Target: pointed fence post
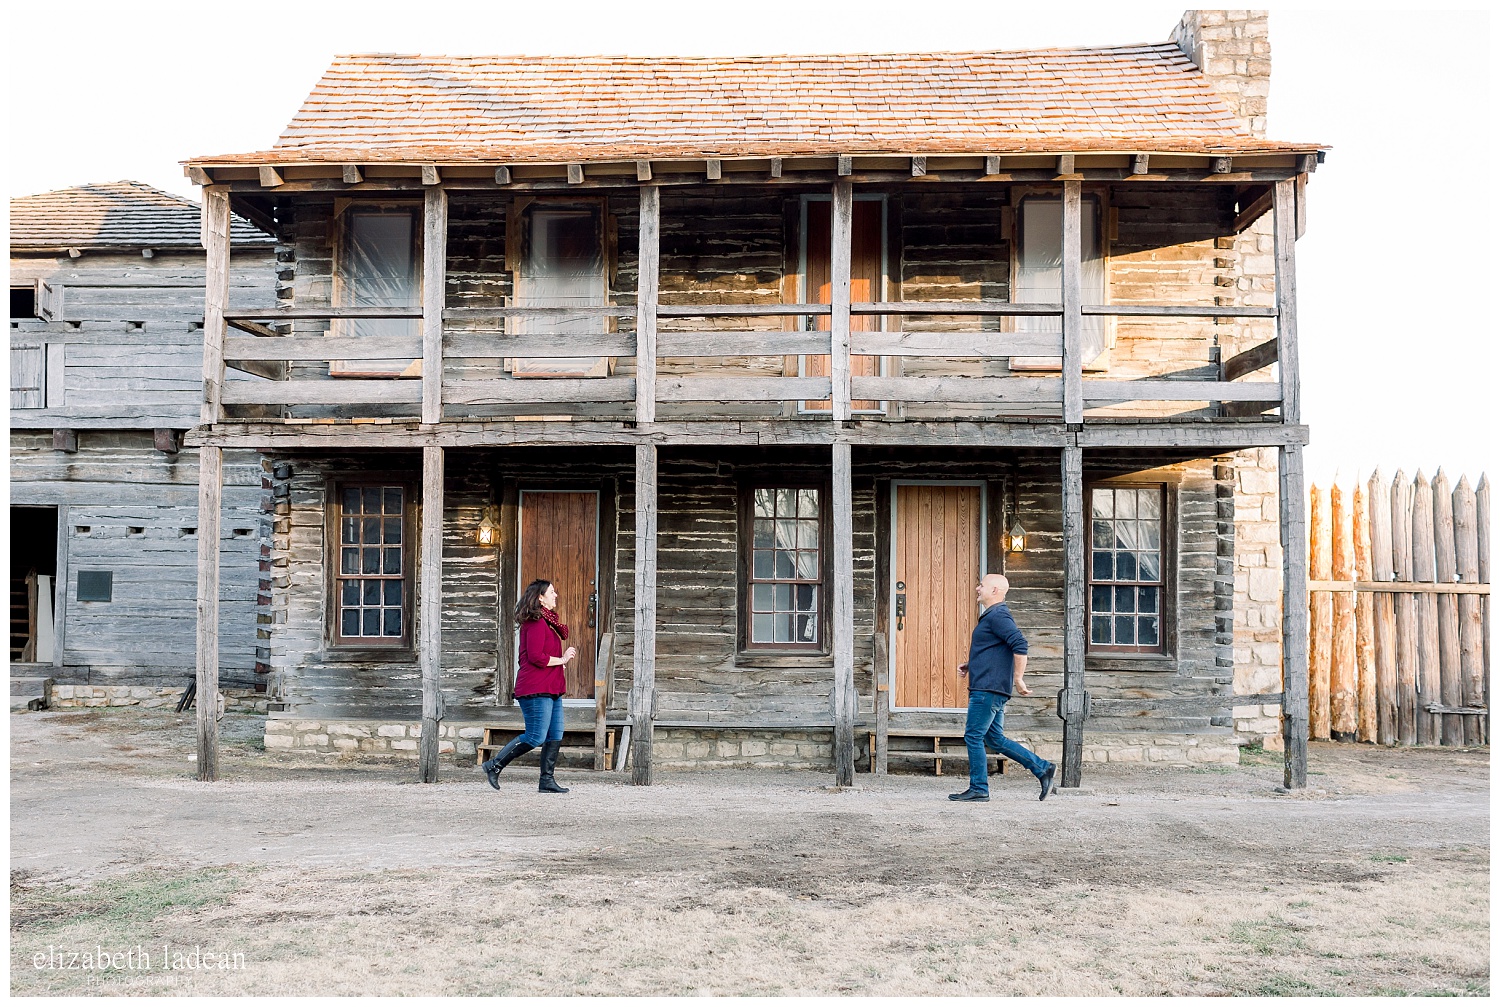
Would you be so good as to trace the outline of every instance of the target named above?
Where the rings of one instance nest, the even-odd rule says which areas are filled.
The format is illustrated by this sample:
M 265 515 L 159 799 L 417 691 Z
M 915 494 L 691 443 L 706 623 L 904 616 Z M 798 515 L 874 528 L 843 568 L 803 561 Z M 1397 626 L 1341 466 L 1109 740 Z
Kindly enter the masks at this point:
M 1441 594 L 1436 597 L 1439 646 L 1440 691 L 1442 706 L 1459 709 L 1463 702 L 1458 595 Z M 1439 467 L 1433 481 L 1434 529 L 1434 553 L 1436 584 L 1451 585 L 1457 581 L 1453 501 L 1453 493 L 1447 474 Z M 1441 744 L 1450 747 L 1462 747 L 1464 735 L 1463 716 L 1445 713 L 1442 717 Z
M 1397 654 L 1395 596 L 1389 592 L 1380 592 L 1373 597 L 1374 615 L 1374 659 L 1375 663 L 1377 740 L 1380 744 L 1389 746 L 1397 743 Z M 1390 488 L 1378 467 L 1369 481 L 1368 509 L 1369 513 L 1371 579 L 1384 584 L 1394 577 Z
M 1356 644 L 1355 595 L 1353 590 L 1332 592 L 1333 630 L 1329 683 L 1330 714 L 1329 729 L 1330 737 L 1337 741 L 1354 741 L 1357 728 Z M 1336 482 L 1329 491 L 1331 523 L 1332 580 L 1352 587 L 1355 578 L 1350 517 L 1342 489 Z
M 1426 592 L 1417 595 L 1417 648 L 1418 662 L 1417 739 L 1420 745 L 1437 745 L 1441 743 L 1442 717 L 1429 712 L 1428 707 L 1441 702 L 1441 674 L 1437 596 Z M 1435 583 L 1434 496 L 1432 487 L 1422 471 L 1418 470 L 1412 498 L 1412 550 L 1414 579 L 1420 583 Z
M 1327 740 L 1330 736 L 1330 704 L 1333 628 L 1333 603 L 1329 592 L 1321 590 L 1310 591 L 1309 678 L 1309 738 Z M 1312 580 L 1326 582 L 1332 578 L 1331 521 L 1327 495 L 1314 484 L 1309 491 L 1309 520 L 1310 530 L 1309 553 Z
M 1419 677 L 1417 597 L 1410 593 L 1397 593 L 1395 597 L 1397 655 L 1397 727 L 1399 744 L 1412 745 L 1417 744 L 1417 694 Z M 1398 469 L 1391 485 L 1391 511 L 1394 572 L 1397 584 L 1414 582 L 1412 500 L 1412 485 L 1405 476 L 1403 470 Z
M 1483 707 L 1485 703 L 1485 668 L 1483 662 L 1483 624 L 1481 616 L 1481 596 L 1472 594 L 1458 595 L 1461 671 L 1462 705 L 1469 708 Z M 1459 582 L 1467 584 L 1479 584 L 1479 544 L 1476 496 L 1465 475 L 1460 480 L 1453 496 L 1456 571 Z M 1485 744 L 1485 717 L 1464 716 L 1464 745 L 1473 746 Z
M 1378 735 L 1377 687 L 1374 652 L 1374 595 L 1367 591 L 1362 591 L 1355 595 L 1357 690 L 1358 699 L 1357 740 L 1364 742 L 1376 742 Z M 1356 481 L 1353 500 L 1353 541 L 1355 580 L 1368 583 L 1373 579 L 1371 558 L 1369 513 L 1363 489 Z

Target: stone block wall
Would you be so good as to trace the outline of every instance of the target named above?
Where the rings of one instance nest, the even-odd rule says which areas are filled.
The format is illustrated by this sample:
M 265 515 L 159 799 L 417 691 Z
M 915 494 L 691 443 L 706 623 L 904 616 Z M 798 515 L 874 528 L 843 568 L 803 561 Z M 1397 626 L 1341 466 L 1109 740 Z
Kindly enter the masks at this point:
M 1282 549 L 1280 545 L 1278 451 L 1274 447 L 1240 451 L 1235 464 L 1235 517 L 1234 642 L 1235 694 L 1248 695 L 1274 692 L 1281 690 L 1281 660 Z M 1259 742 L 1273 751 L 1282 749 L 1279 705 L 1250 705 L 1233 708 L 1235 732 L 1247 742 Z
M 1188 10 L 1170 37 L 1203 72 L 1208 82 L 1253 135 L 1265 137 L 1271 67 L 1268 15 L 1266 10 Z
M 763 768 L 833 771 L 833 740 L 831 730 L 757 730 L 698 728 L 660 728 L 655 731 L 653 749 L 657 769 Z M 266 721 L 264 745 L 267 751 L 293 751 L 417 759 L 421 723 L 287 718 L 271 718 Z M 1142 732 L 1085 735 L 1084 762 L 1190 766 L 1238 764 L 1240 742 L 1230 735 L 1156 734 Z M 484 726 L 473 722 L 453 722 L 440 725 L 439 752 L 461 766 L 473 765 Z M 1021 735 L 1016 740 L 1051 762 L 1061 760 L 1061 743 L 1051 736 Z M 931 772 L 931 762 L 897 758 L 890 759 L 890 766 L 898 772 Z M 857 769 L 868 772 L 868 738 L 862 734 L 856 737 Z M 577 756 L 564 755 L 562 765 L 581 766 Z M 964 764 L 961 753 L 951 761 Z
M 143 708 L 176 707 L 184 688 L 177 686 L 163 688 L 147 686 L 55 684 L 51 688 L 50 708 L 89 708 L 135 706 Z M 268 695 L 246 689 L 224 689 L 226 710 L 248 713 L 266 713 Z

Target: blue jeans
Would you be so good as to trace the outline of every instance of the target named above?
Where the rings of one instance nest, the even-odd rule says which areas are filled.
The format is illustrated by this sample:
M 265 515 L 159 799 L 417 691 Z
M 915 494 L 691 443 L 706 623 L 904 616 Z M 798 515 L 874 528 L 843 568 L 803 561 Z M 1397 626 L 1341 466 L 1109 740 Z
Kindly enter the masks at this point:
M 964 738 L 968 752 L 970 779 L 970 788 L 987 794 L 989 789 L 986 745 L 1004 757 L 1021 765 L 1040 778 L 1050 764 L 1016 742 L 1006 737 L 1002 731 L 1004 706 L 1009 697 L 996 692 L 970 691 Z
M 563 702 L 561 697 L 542 695 L 521 698 L 517 700 L 522 710 L 526 729 L 521 737 L 524 742 L 538 748 L 548 741 L 560 741 L 563 736 Z

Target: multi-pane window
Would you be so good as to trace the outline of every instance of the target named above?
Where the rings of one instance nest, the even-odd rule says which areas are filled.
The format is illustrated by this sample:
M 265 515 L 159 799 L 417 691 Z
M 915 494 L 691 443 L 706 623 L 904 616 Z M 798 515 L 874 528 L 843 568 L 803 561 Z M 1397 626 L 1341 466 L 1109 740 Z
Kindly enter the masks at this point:
M 817 487 L 763 487 L 754 489 L 750 506 L 747 641 L 751 646 L 818 647 L 822 644 L 821 612 L 822 596 L 822 536 L 823 524 L 821 492 Z
M 337 307 L 412 309 L 421 307 L 421 285 L 418 210 L 383 207 L 349 207 L 342 215 L 342 229 L 336 252 L 334 286 Z M 416 337 L 421 331 L 417 319 L 361 319 L 338 319 L 333 326 L 335 334 L 360 337 L 399 336 Z M 412 358 L 386 358 L 331 362 L 331 373 L 337 376 L 420 376 Z
M 392 644 L 402 642 L 407 634 L 407 530 L 405 526 L 406 487 L 395 485 L 343 485 L 338 491 L 338 572 L 335 589 L 337 608 L 335 627 L 339 642 Z
M 1090 593 L 1090 649 L 1147 652 L 1162 652 L 1164 489 L 1160 486 L 1144 487 L 1096 487 L 1091 490 Z

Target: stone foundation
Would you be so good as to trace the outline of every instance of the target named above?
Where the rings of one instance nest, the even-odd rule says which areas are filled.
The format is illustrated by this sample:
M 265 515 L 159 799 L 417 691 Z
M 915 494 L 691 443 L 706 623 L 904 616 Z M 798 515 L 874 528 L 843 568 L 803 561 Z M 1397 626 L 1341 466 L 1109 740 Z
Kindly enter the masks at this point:
M 54 684 L 51 689 L 50 708 L 75 708 L 136 706 L 146 708 L 175 707 L 183 693 L 183 686 L 164 687 L 113 685 L 78 685 Z M 226 710 L 245 713 L 263 713 L 267 711 L 268 695 L 247 689 L 222 689 Z
M 833 770 L 833 741 L 831 730 L 758 730 L 703 728 L 661 728 L 656 730 L 653 747 L 657 769 L 759 768 Z M 268 718 L 264 742 L 266 750 L 301 751 L 328 754 L 364 754 L 416 759 L 421 731 L 420 723 Z M 1144 732 L 1128 734 L 1099 734 L 1085 738 L 1084 763 L 1123 763 L 1190 766 L 1239 764 L 1239 740 L 1228 735 L 1155 735 Z M 451 722 L 440 726 L 439 753 L 463 765 L 471 764 L 483 733 L 483 724 Z M 1016 740 L 1051 762 L 1061 760 L 1061 742 L 1055 737 L 1019 735 Z M 903 772 L 931 772 L 931 762 L 891 758 L 891 767 Z M 856 765 L 860 772 L 868 771 L 868 739 L 863 732 L 856 739 Z

